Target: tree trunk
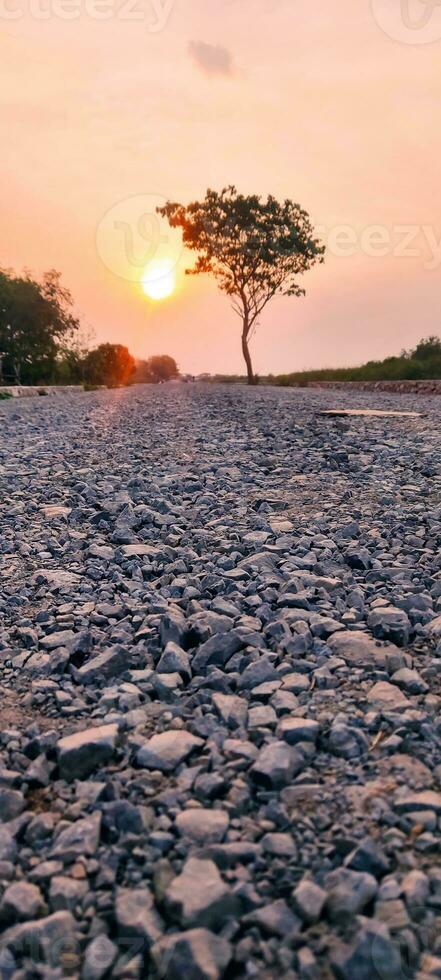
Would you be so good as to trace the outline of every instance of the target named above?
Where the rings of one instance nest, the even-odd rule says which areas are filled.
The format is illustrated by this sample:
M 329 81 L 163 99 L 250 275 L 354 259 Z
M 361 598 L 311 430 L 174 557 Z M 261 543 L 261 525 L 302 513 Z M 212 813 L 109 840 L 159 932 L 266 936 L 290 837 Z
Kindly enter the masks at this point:
M 242 338 L 242 350 L 247 368 L 248 385 L 257 385 L 257 380 L 254 375 L 252 365 L 248 344 L 249 327 L 247 318 L 244 319 Z

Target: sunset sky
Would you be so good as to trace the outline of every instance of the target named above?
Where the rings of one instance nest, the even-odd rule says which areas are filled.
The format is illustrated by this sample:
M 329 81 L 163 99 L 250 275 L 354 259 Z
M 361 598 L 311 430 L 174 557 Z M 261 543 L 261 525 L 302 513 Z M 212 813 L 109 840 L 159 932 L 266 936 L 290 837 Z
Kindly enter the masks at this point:
M 234 182 L 240 191 L 290 197 L 307 209 L 329 247 L 326 263 L 303 277 L 306 299 L 279 298 L 265 311 L 252 347 L 258 373 L 350 364 L 396 352 L 441 329 L 441 183 L 440 179 L 441 7 L 434 8 L 429 25 L 409 28 L 404 12 L 405 0 L 314 0 L 96 0 L 1 0 L 0 33 L 1 89 L 0 265 L 40 272 L 52 266 L 60 269 L 86 323 L 95 328 L 95 340 L 125 342 L 137 357 L 168 352 L 185 371 L 243 371 L 238 322 L 226 299 L 207 278 L 184 278 L 185 256 L 164 225 L 144 224 L 144 239 L 136 225 L 146 211 L 168 198 L 185 202 Z M 155 260 L 171 263 L 178 287 L 163 301 L 150 300 L 142 286 L 142 264 L 150 233 L 161 237 Z M 421 19 L 425 10 L 422 0 L 410 0 L 411 15 Z

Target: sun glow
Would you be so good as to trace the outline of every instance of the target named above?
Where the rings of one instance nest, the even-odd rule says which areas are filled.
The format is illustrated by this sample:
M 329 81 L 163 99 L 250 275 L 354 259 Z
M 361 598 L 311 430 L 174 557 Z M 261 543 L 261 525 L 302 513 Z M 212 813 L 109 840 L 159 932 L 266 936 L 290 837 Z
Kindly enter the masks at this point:
M 163 300 L 169 296 L 174 292 L 176 285 L 176 278 L 175 269 L 172 261 L 165 259 L 160 259 L 150 262 L 144 271 L 141 282 L 143 292 L 151 299 L 157 301 Z

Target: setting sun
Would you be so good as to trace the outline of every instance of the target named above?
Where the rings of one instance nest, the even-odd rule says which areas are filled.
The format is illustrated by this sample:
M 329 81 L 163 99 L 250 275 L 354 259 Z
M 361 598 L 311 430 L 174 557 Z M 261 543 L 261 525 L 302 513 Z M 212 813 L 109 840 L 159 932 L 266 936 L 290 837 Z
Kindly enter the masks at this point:
M 171 260 L 163 259 L 150 262 L 144 271 L 141 282 L 144 293 L 152 300 L 159 301 L 166 298 L 172 294 L 176 285 L 176 279 L 174 266 Z

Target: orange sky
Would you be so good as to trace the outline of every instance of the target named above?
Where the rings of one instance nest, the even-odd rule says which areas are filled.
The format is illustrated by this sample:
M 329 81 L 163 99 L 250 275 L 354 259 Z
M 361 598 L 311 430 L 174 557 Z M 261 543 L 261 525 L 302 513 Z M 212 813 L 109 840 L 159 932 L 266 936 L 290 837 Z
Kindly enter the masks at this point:
M 95 327 L 96 340 L 123 341 L 139 356 L 165 352 L 174 355 L 184 371 L 242 371 L 238 322 L 224 297 L 208 279 L 181 279 L 183 255 L 171 239 L 159 245 L 159 254 L 170 254 L 178 264 L 178 288 L 171 298 L 155 304 L 146 297 L 137 281 L 151 228 L 147 220 L 142 238 L 136 227 L 146 208 L 166 198 L 185 201 L 203 195 L 207 187 L 235 183 L 241 191 L 292 197 L 309 211 L 329 245 L 326 264 L 303 277 L 306 299 L 278 299 L 266 309 L 252 347 L 257 372 L 352 363 L 395 352 L 431 333 L 441 333 L 440 93 L 441 7 L 434 8 L 426 25 L 423 0 L 314 0 L 102 0 L 0 0 L 1 236 L 0 264 L 40 272 L 52 266 L 60 269 L 86 321 Z M 167 237 L 166 227 L 152 230 Z

